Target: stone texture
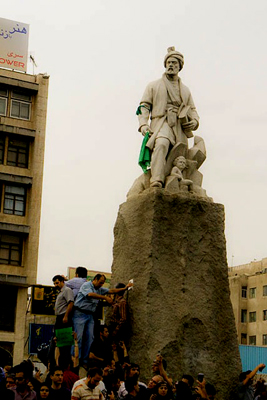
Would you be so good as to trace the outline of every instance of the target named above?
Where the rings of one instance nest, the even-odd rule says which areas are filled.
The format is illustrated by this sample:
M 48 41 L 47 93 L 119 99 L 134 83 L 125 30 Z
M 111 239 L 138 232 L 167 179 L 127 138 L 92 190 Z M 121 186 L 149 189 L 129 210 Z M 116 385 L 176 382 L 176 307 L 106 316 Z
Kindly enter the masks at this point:
M 120 207 L 114 230 L 114 259 L 112 268 L 113 284 L 121 281 L 126 283 L 130 278 L 134 278 L 134 289 L 129 292 L 129 308 L 131 319 L 132 335 L 130 341 L 130 358 L 141 365 L 141 377 L 146 382 L 151 376 L 151 364 L 159 350 L 168 362 L 168 371 L 176 379 L 180 379 L 183 373 L 189 373 L 196 377 L 199 372 L 204 372 L 207 381 L 216 385 L 219 400 L 230 398 L 229 392 L 236 384 L 241 368 L 233 313 L 230 298 L 227 269 L 224 229 L 224 209 L 222 205 L 195 198 L 186 194 L 169 195 L 161 189 L 150 189 L 141 194 L 130 198 Z

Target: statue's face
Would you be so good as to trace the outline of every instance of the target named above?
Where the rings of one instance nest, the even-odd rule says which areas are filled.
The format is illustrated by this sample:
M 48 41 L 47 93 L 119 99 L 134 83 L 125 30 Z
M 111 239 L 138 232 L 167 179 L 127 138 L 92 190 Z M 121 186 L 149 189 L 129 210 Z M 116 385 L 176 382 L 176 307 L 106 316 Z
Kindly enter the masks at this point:
M 176 161 L 176 165 L 181 171 L 185 169 L 186 165 L 186 161 L 185 159 L 181 157 L 182 158 L 180 158 Z
M 179 71 L 180 67 L 179 62 L 175 57 L 169 57 L 166 62 L 166 73 L 170 75 L 177 75 Z

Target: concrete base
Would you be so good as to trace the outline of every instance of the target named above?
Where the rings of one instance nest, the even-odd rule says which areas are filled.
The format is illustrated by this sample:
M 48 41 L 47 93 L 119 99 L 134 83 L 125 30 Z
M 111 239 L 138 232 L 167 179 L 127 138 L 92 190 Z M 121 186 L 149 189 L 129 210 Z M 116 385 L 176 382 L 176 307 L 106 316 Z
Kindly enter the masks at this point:
M 224 229 L 224 209 L 222 205 L 213 203 L 186 195 L 168 195 L 161 189 L 151 189 L 138 196 L 133 196 L 120 207 L 114 230 L 114 259 L 112 268 L 113 284 L 120 282 L 126 283 L 130 278 L 134 278 L 134 289 L 129 291 L 129 304 L 132 333 L 130 340 L 130 359 L 140 364 L 142 380 L 146 382 L 152 375 L 151 368 L 152 362 L 159 350 L 167 362 L 169 374 L 179 380 L 184 373 L 192 374 L 195 379 L 200 371 L 204 373 L 207 381 L 215 385 L 218 391 L 218 400 L 229 399 L 231 390 L 236 385 L 241 366 L 233 314 L 230 298 Z

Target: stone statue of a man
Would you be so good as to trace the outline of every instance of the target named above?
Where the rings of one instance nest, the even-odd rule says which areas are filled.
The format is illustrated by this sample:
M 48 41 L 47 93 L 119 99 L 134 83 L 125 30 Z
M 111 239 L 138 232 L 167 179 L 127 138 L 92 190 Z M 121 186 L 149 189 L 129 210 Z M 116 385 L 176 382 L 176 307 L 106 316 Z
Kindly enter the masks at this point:
M 161 79 L 151 82 L 146 88 L 138 109 L 139 127 L 139 131 L 144 135 L 149 132 L 150 137 L 146 145 L 152 152 L 151 161 L 151 173 L 150 186 L 161 188 L 165 182 L 166 173 L 165 169 L 167 156 L 171 146 L 181 143 L 188 148 L 188 138 L 193 136 L 191 131 L 197 129 L 199 124 L 199 117 L 197 112 L 189 89 L 183 84 L 178 76 L 178 72 L 183 68 L 184 62 L 184 58 L 182 54 L 176 51 L 174 47 L 170 47 L 167 54 L 164 59 L 164 65 L 166 69 Z M 151 123 L 148 122 L 150 116 Z

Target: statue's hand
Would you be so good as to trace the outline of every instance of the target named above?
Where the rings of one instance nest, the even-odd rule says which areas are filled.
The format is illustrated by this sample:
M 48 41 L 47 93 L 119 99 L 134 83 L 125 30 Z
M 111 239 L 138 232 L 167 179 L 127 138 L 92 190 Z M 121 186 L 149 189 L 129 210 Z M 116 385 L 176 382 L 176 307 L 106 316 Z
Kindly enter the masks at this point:
M 198 124 L 196 120 L 194 119 L 190 121 L 183 124 L 182 125 L 183 130 L 188 131 L 194 130 L 196 129 Z
M 142 135 L 145 136 L 147 132 L 149 132 L 149 136 L 151 136 L 153 132 L 150 127 L 149 125 L 143 125 L 140 130 L 141 130 Z

